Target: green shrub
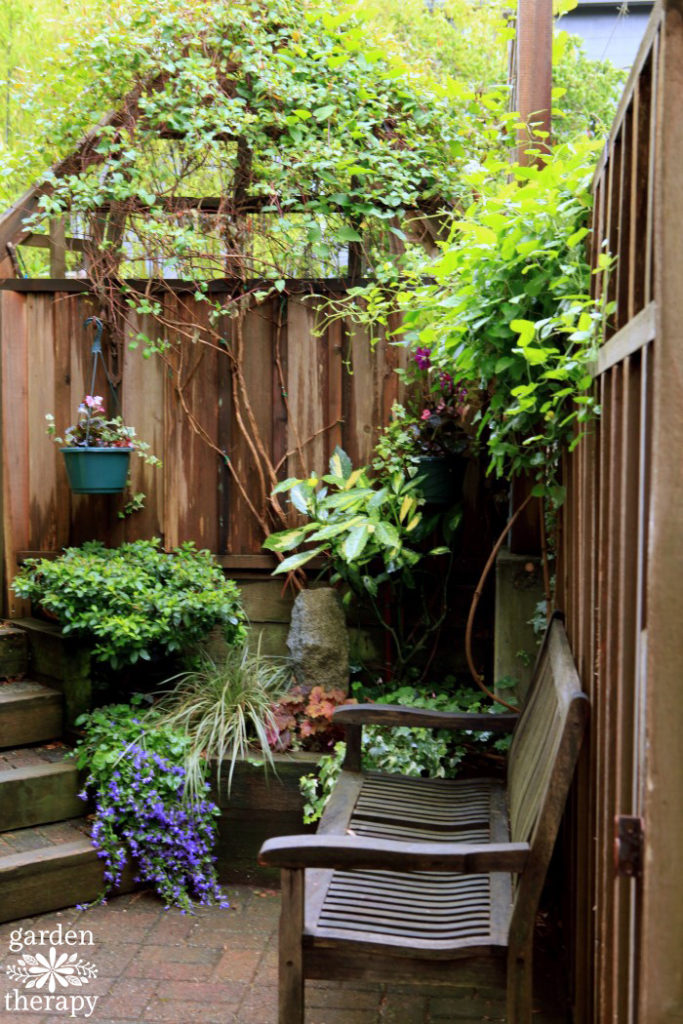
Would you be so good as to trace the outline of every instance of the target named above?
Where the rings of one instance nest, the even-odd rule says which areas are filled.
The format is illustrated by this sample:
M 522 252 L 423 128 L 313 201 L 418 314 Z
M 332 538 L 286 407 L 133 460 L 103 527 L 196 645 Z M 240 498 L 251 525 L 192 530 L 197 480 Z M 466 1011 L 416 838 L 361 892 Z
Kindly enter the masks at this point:
M 229 644 L 241 643 L 245 637 L 244 618 L 238 587 L 225 576 L 208 551 L 198 551 L 192 543 L 187 543 L 169 553 L 162 550 L 160 540 L 130 542 L 111 549 L 95 541 L 67 550 L 58 559 L 30 559 L 14 580 L 13 587 L 18 596 L 29 599 L 57 618 L 64 633 L 79 637 L 91 646 L 94 658 L 116 669 L 161 655 L 178 654 L 205 638 L 213 627 L 220 626 Z

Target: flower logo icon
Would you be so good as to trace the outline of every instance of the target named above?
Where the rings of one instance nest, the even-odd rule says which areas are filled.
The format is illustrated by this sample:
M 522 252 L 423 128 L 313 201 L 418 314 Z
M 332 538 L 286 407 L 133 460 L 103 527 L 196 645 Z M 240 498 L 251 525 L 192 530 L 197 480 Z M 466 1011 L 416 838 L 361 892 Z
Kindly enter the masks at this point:
M 50 947 L 48 956 L 38 953 L 34 956 L 26 953 L 13 965 L 7 966 L 7 974 L 14 980 L 19 981 L 28 989 L 44 989 L 53 994 L 59 984 L 62 988 L 81 987 L 97 976 L 97 967 L 81 959 L 78 953 L 71 954 L 63 953 L 58 955 L 55 947 Z

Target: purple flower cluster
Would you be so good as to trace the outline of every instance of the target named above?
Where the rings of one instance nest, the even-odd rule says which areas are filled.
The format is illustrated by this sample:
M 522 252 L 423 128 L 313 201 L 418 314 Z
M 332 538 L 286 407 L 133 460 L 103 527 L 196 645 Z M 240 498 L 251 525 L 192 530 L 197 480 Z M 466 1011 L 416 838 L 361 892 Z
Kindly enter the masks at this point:
M 182 794 L 186 770 L 160 754 L 146 750 L 139 743 L 131 743 L 108 777 L 91 772 L 80 796 L 85 799 L 90 791 L 95 800 L 95 819 L 91 838 L 104 862 L 104 874 L 108 893 L 120 883 L 123 870 L 130 857 L 137 863 L 137 881 L 151 883 L 168 908 L 173 905 L 186 912 L 194 905 L 205 906 L 211 905 L 228 906 L 217 882 L 213 852 L 216 836 L 215 820 L 219 812 L 216 806 L 203 796 L 184 800 Z
M 427 370 L 431 365 L 431 350 L 426 347 L 418 347 L 413 354 L 415 363 L 420 370 Z

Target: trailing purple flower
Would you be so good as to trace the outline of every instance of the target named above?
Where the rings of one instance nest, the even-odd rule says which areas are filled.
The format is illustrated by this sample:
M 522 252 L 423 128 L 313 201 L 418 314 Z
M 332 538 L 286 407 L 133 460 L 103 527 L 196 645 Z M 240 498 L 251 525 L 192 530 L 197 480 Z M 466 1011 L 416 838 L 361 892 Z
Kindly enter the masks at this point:
M 75 752 L 79 767 L 89 769 L 81 798 L 92 798 L 95 810 L 91 838 L 104 862 L 105 890 L 98 903 L 120 884 L 123 872 L 130 859 L 135 860 L 137 866 L 136 881 L 151 883 L 166 905 L 189 911 L 195 906 L 228 906 L 217 881 L 213 851 L 216 839 L 216 819 L 220 811 L 208 798 L 209 786 L 204 781 L 204 793 L 185 797 L 185 772 L 182 763 L 186 742 L 183 737 L 148 720 L 147 728 L 133 716 L 134 706 L 118 705 L 97 710 L 80 720 L 86 731 Z

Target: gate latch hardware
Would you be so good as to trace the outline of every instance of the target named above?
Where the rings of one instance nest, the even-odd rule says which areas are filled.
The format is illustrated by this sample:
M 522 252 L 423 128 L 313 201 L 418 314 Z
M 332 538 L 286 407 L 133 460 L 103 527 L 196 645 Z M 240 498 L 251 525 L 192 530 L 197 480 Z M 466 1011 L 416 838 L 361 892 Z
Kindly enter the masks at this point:
M 633 816 L 620 815 L 615 817 L 614 828 L 614 846 L 615 868 L 618 875 L 635 878 L 641 877 L 643 866 L 644 831 L 642 818 Z

